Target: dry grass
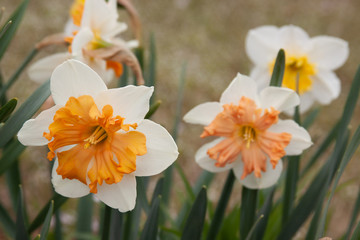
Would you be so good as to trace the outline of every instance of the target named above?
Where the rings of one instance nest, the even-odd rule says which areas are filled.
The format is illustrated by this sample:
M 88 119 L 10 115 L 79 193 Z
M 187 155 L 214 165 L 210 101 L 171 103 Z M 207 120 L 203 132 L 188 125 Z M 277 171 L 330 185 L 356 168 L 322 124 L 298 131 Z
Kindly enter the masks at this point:
M 182 64 L 187 62 L 187 78 L 183 109 L 184 113 L 196 105 L 206 101 L 214 101 L 219 99 L 221 93 L 238 72 L 248 74 L 251 66 L 244 50 L 244 41 L 248 30 L 261 25 L 280 25 L 292 24 L 300 26 L 306 30 L 310 36 L 327 35 L 339 37 L 348 41 L 350 46 L 350 56 L 345 66 L 336 72 L 342 80 L 342 95 L 330 105 L 323 108 L 318 122 L 311 130 L 313 140 L 316 144 L 335 122 L 342 111 L 342 107 L 350 84 L 360 61 L 360 35 L 356 26 L 360 21 L 360 2 L 356 0 L 305 0 L 301 1 L 271 0 L 266 1 L 256 0 L 251 1 L 179 0 L 159 0 L 147 1 L 133 0 L 140 14 L 143 24 L 145 43 L 147 43 L 151 32 L 155 34 L 158 52 L 157 85 L 157 97 L 163 100 L 163 105 L 155 115 L 155 119 L 168 129 L 172 128 L 178 81 Z M 9 77 L 36 42 L 46 35 L 61 31 L 67 18 L 67 13 L 71 0 L 31 0 L 23 22 L 10 48 L 0 64 L 5 77 Z M 350 163 L 342 181 L 353 181 L 338 193 L 332 204 L 333 215 L 327 234 L 336 239 L 344 232 L 354 199 L 358 190 L 358 154 Z M 179 146 L 181 153 L 179 160 L 184 167 L 189 178 L 194 182 L 201 169 L 193 161 L 194 152 L 203 142 L 198 137 L 201 131 L 200 127 L 182 124 L 180 126 Z M 46 160 L 37 153 L 27 151 L 22 162 L 23 168 L 23 179 L 30 184 L 35 183 L 41 189 L 28 194 L 28 198 L 42 194 L 43 200 L 32 204 L 39 205 L 48 198 L 48 180 L 46 174 L 40 175 L 47 166 Z M 11 90 L 9 95 L 19 97 L 21 103 L 37 86 L 24 74 Z M 2 0 L 0 5 L 7 7 L 6 17 L 21 0 Z M 51 48 L 40 55 L 44 56 L 61 49 Z M 216 189 L 209 193 L 210 199 L 217 200 Z M 355 127 L 359 122 L 359 107 L 353 123 Z M 120 16 L 127 20 L 126 14 L 122 12 Z M 0 190 L 2 196 L 6 195 L 6 191 Z M 223 180 L 216 184 L 220 187 Z M 238 193 L 235 198 L 239 199 Z

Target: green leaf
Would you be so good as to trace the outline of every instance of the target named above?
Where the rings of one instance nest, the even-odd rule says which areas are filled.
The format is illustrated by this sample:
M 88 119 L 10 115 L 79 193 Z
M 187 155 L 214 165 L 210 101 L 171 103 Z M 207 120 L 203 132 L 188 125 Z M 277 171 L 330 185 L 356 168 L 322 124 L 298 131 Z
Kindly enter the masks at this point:
M 160 201 L 161 197 L 159 196 L 158 196 L 153 203 L 147 219 L 144 226 L 140 239 L 141 240 L 155 240 L 157 239 L 158 225 L 159 213 L 160 205 Z
M 76 230 L 77 234 L 91 234 L 92 226 L 93 206 L 93 197 L 90 193 L 89 195 L 83 197 L 78 200 L 77 211 L 77 219 Z
M 356 131 L 352 139 L 347 148 L 336 174 L 335 180 L 332 186 L 331 192 L 322 215 L 317 233 L 317 238 L 320 238 L 324 233 L 325 227 L 325 223 L 328 209 L 332 198 L 335 192 L 336 187 L 345 169 L 345 168 L 357 149 L 360 144 L 360 126 L 359 126 Z
M 255 231 L 255 239 L 259 240 L 263 239 L 267 225 L 270 215 L 272 208 L 273 199 L 275 191 L 275 186 L 271 188 L 270 192 L 267 197 L 265 201 L 258 214 L 257 215 L 258 220 L 262 214 L 264 216 L 262 220 L 257 224 Z
M 174 165 L 179 175 L 183 182 L 187 193 L 191 200 L 192 201 L 196 200 L 195 199 L 195 195 L 192 189 L 191 185 L 188 180 L 182 168 L 177 161 L 176 163 L 175 161 Z
M 15 210 L 17 208 L 19 199 L 19 185 L 21 185 L 21 181 L 19 165 L 18 162 L 14 162 L 10 167 L 6 173 L 6 181 L 10 197 L 12 203 Z
M 147 201 L 146 190 L 143 180 L 143 177 L 136 177 L 137 185 L 137 190 L 138 188 L 137 195 L 137 199 L 141 200 L 140 201 L 140 204 L 143 209 L 146 212 L 144 213 L 148 213 L 150 209 L 148 199 Z
M 182 235 L 181 240 L 196 240 L 201 239 L 202 232 L 205 220 L 206 211 L 207 203 L 206 188 L 203 187 L 199 193 L 195 201 L 187 218 L 185 226 Z
M 0 33 L 0 39 L 5 35 L 12 23 L 11 19 L 10 21 L 6 22 L 4 26 L 1 28 Z M 3 13 L 3 7 L 1 10 L 1 16 Z
M 149 60 L 148 58 L 148 60 L 149 64 L 147 74 L 148 72 L 147 77 L 145 85 L 148 86 L 155 86 L 156 74 L 156 65 L 157 61 L 156 50 L 156 46 L 154 34 L 152 33 L 150 37 Z
M 51 204 L 51 202 L 54 202 L 54 207 L 53 211 L 55 212 L 66 202 L 68 198 L 62 196 L 56 193 L 54 193 L 53 197 L 49 201 L 42 209 L 39 213 L 35 218 L 31 224 L 28 229 L 28 232 L 31 233 L 35 230 L 43 223 L 45 219 L 49 208 Z
M 314 122 L 319 114 L 321 109 L 319 108 L 321 107 L 318 107 L 316 108 L 309 113 L 303 122 L 302 125 L 305 129 L 308 129 Z
M 18 132 L 26 120 L 32 117 L 41 106 L 46 99 L 50 96 L 49 81 L 47 81 L 36 90 L 20 107 L 6 122 L 3 127 L 0 128 L 0 148 L 5 146 L 5 144 L 9 142 L 14 135 Z
M 20 154 L 24 151 L 26 147 L 21 144 L 17 139 L 13 139 L 10 143 L 6 145 L 5 149 L 4 149 L 2 157 L 0 159 L 0 175 L 2 175 L 18 158 Z
M 22 188 L 23 187 L 19 186 L 19 196 L 17 209 L 16 220 L 16 234 L 15 239 L 18 240 L 28 240 L 30 239 L 26 229 L 27 229 L 26 226 L 27 225 L 26 221 L 26 217 L 23 194 L 22 192 Z
M 44 222 L 43 225 L 40 235 L 40 240 L 46 240 L 48 235 L 49 230 L 52 216 L 54 208 L 54 201 L 51 201 L 49 209 Z
M 359 189 L 357 199 L 354 205 L 352 216 L 344 239 L 349 239 L 351 234 L 351 232 L 353 228 L 357 218 L 360 211 L 360 191 Z
M 228 175 L 226 182 L 225 182 L 217 208 L 216 208 L 214 216 L 212 218 L 211 224 L 209 230 L 207 234 L 207 240 L 215 240 L 221 226 L 222 225 L 225 212 L 233 187 L 235 178 L 233 171 L 231 170 Z
M 147 114 L 145 115 L 145 119 L 149 119 L 157 110 L 161 104 L 162 102 L 161 100 L 157 100 L 156 102 L 151 105 L 149 110 Z
M 251 240 L 254 234 L 255 230 L 259 223 L 263 219 L 264 215 L 260 215 L 254 223 L 249 232 L 245 240 Z
M 14 84 L 20 75 L 27 66 L 36 55 L 38 52 L 38 51 L 35 47 L 25 59 L 20 66 L 10 78 L 4 85 L 1 89 L 0 94 L 0 99 L 5 96 L 6 91 Z
M 257 196 L 258 190 L 250 189 L 249 189 L 244 186 L 242 188 L 241 204 L 240 221 L 240 233 L 241 239 L 246 239 L 255 221 L 255 215 L 257 203 Z
M 272 74 L 270 84 L 270 86 L 274 86 L 281 87 L 284 73 L 285 69 L 285 51 L 282 49 L 280 49 L 277 55 Z
M 351 240 L 359 240 L 360 238 L 360 220 L 357 225 L 351 238 Z
M 112 209 L 109 206 L 105 205 L 103 221 L 102 222 L 102 235 L 101 239 L 104 240 L 108 240 L 110 236 L 111 217 L 111 213 Z
M 2 228 L 7 235 L 12 239 L 14 239 L 16 230 L 16 226 L 14 222 L 11 218 L 7 210 L 0 204 L 0 222 L 2 226 Z
M 54 240 L 61 240 L 63 239 L 61 219 L 60 218 L 60 210 L 59 208 L 56 212 L 55 210 L 55 223 L 54 236 Z
M 161 196 L 162 194 L 163 186 L 164 182 L 164 178 L 162 176 L 157 182 L 157 184 L 156 184 L 152 197 L 151 204 L 152 206 L 154 202 L 160 194 Z
M 23 0 L 22 2 L 10 17 L 6 23 L 10 21 L 12 22 L 10 26 L 8 28 L 5 35 L 4 33 L 0 38 L 0 60 L 1 60 L 3 56 L 15 33 L 21 21 L 24 14 L 29 1 L 30 0 Z
M 124 214 L 119 211 L 116 209 L 112 209 L 111 212 L 111 217 L 110 236 L 110 240 L 118 240 L 122 239 L 123 229 L 123 222 Z
M 127 85 L 128 83 L 129 74 L 129 70 L 127 66 L 123 65 L 123 72 L 119 79 L 118 78 L 118 82 L 117 87 L 123 87 Z
M 16 107 L 17 103 L 17 99 L 15 98 L 14 98 L 9 101 L 3 106 L 0 109 L 0 122 L 5 122 L 7 119 L 9 117 Z

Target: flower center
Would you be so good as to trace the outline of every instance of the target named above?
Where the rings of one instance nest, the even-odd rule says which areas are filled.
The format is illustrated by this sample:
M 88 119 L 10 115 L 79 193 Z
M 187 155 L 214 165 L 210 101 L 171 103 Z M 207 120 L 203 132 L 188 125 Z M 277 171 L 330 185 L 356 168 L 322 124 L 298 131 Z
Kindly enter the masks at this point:
M 50 124 L 49 128 L 50 132 L 43 135 L 49 140 L 48 146 L 49 150 L 48 159 L 52 160 L 56 155 L 59 165 L 56 171 L 63 178 L 76 179 L 89 186 L 91 193 L 97 193 L 97 185 L 102 185 L 104 180 L 107 184 L 112 184 L 120 182 L 124 174 L 128 174 L 136 170 L 136 157 L 147 153 L 145 135 L 135 130 L 138 124 L 124 124 L 125 118 L 118 116 L 113 116 L 113 108 L 109 105 L 105 105 L 100 113 L 91 96 L 84 95 L 77 98 L 71 96 L 65 106 L 56 111 L 54 118 L 54 122 Z
M 239 132 L 239 136 L 244 140 L 246 144 L 246 148 L 250 148 L 250 144 L 255 141 L 256 141 L 256 131 L 253 127 L 244 125 L 246 126 L 241 126 Z
M 244 166 L 242 178 L 244 178 L 249 174 L 254 173 L 256 177 L 261 177 L 261 171 L 266 172 L 266 162 L 269 159 L 275 169 L 278 162 L 286 153 L 284 149 L 290 142 L 291 138 L 291 134 L 285 132 L 281 133 L 272 132 L 268 130 L 271 126 L 277 123 L 279 111 L 272 108 L 263 110 L 257 107 L 254 101 L 246 97 L 242 97 L 238 105 L 230 104 L 224 104 L 223 109 L 208 126 L 205 127 L 201 137 L 214 136 L 225 138 L 207 151 L 210 158 L 216 160 L 215 166 L 219 167 L 223 167 L 227 164 L 233 163 L 240 155 Z
M 85 149 L 89 148 L 91 145 L 95 145 L 100 142 L 107 138 L 107 133 L 104 128 L 103 128 L 100 126 L 98 126 L 92 134 L 92 135 L 84 140 L 87 143 L 84 146 Z
M 290 57 L 286 57 L 284 77 L 283 79 L 282 86 L 292 89 L 300 94 L 303 94 L 311 89 L 312 85 L 312 81 L 311 77 L 316 74 L 316 70 L 315 65 L 309 62 L 306 56 L 298 57 L 292 56 L 288 56 Z M 272 72 L 275 63 L 275 59 L 270 65 L 269 71 Z

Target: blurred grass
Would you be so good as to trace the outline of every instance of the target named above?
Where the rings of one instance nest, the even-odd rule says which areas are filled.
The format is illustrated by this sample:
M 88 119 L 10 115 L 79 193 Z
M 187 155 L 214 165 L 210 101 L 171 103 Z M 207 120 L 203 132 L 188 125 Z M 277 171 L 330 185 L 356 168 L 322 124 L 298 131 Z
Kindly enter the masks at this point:
M 133 0 L 134 4 L 138 10 L 142 20 L 145 42 L 148 43 L 152 31 L 157 42 L 157 99 L 162 99 L 162 104 L 153 118 L 168 129 L 172 127 L 176 101 L 178 80 L 183 62 L 187 62 L 187 76 L 183 110 L 184 113 L 199 104 L 208 101 L 217 101 L 221 93 L 235 76 L 238 71 L 248 75 L 251 65 L 245 53 L 244 44 L 246 35 L 249 30 L 260 25 L 275 25 L 280 26 L 288 24 L 298 25 L 307 31 L 310 36 L 329 35 L 342 38 L 349 42 L 350 54 L 348 61 L 336 72 L 342 81 L 342 95 L 330 105 L 323 108 L 315 124 L 310 130 L 314 142 L 318 143 L 337 120 L 357 67 L 360 62 L 360 33 L 356 24 L 360 22 L 360 2 L 356 0 L 305 0 L 301 1 L 271 0 L 236 1 L 228 0 L 221 1 L 209 0 L 159 0 L 147 1 Z M 68 9 L 72 0 L 38 0 L 29 2 L 29 7 L 15 38 L 0 65 L 6 81 L 37 42 L 49 34 L 61 32 L 68 17 Z M 51 195 L 48 166 L 45 149 L 31 148 L 24 153 L 21 165 L 26 199 L 32 199 L 30 207 L 38 211 Z M 341 182 L 353 179 L 353 183 L 344 188 L 332 201 L 333 214 L 327 234 L 337 239 L 345 230 L 349 213 L 349 207 L 355 201 L 360 179 L 358 174 L 359 168 L 356 160 L 359 156 L 359 151 L 347 168 Z M 193 184 L 201 169 L 194 163 L 194 155 L 198 147 L 205 142 L 199 138 L 201 127 L 180 123 L 178 144 L 181 154 L 178 160 L 185 170 L 186 175 Z M 8 97 L 19 97 L 19 106 L 38 86 L 29 80 L 26 74 L 22 74 L 18 82 L 12 87 Z M 226 177 L 225 173 L 218 176 L 212 187 L 208 189 L 208 197 L 213 201 L 218 199 L 218 189 L 221 188 Z M 21 0 L 1 0 L 0 7 L 6 7 L 4 19 L 8 17 Z M 38 58 L 57 52 L 67 50 L 60 47 L 51 47 L 39 54 Z M 360 122 L 360 110 L 358 105 L 353 120 L 354 127 Z M 239 201 L 239 184 L 235 184 L 233 202 Z M 4 199 L 8 198 L 5 190 L 0 187 L 0 197 Z M 32 196 L 44 196 L 44 202 L 36 201 Z M 131 27 L 125 35 L 127 40 L 132 38 Z M 126 13 L 122 11 L 119 18 L 128 21 Z M 172 203 L 174 208 L 178 209 L 178 203 Z M 345 221 L 338 220 L 346 217 Z

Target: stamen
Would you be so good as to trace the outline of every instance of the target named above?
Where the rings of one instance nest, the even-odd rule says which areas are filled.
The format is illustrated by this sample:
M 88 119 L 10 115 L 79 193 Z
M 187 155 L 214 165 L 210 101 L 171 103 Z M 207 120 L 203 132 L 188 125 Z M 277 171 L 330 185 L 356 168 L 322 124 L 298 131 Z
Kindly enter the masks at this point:
M 98 126 L 95 130 L 90 137 L 86 138 L 84 141 L 88 141 L 87 142 L 84 146 L 85 149 L 89 148 L 92 145 L 94 145 L 100 142 L 106 138 L 108 136 L 106 131 L 100 126 Z
M 242 139 L 246 142 L 246 148 L 248 149 L 250 148 L 250 144 L 256 140 L 256 132 L 254 128 L 250 126 L 242 126 L 239 134 Z

